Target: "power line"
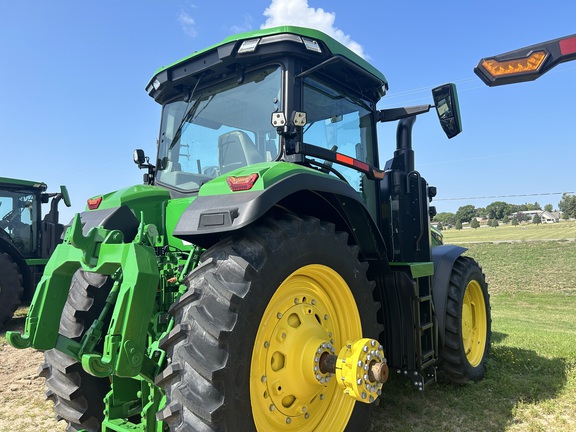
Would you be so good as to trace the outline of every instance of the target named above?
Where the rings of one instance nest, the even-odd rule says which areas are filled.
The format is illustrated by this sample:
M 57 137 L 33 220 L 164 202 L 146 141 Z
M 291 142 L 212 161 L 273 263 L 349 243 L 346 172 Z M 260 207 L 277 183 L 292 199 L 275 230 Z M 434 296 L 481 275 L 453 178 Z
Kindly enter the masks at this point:
M 523 194 L 507 195 L 497 195 L 489 196 L 471 197 L 449 198 L 434 198 L 434 201 L 442 201 L 471 200 L 487 199 L 498 198 L 522 197 L 537 196 L 561 195 L 565 193 L 569 194 L 573 194 L 576 192 L 550 192 L 546 193 Z

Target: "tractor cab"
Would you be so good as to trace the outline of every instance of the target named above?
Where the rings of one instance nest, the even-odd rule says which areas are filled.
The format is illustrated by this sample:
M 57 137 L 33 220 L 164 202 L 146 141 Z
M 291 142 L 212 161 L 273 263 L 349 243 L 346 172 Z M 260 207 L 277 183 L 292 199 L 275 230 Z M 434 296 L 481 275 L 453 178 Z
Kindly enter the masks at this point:
M 177 194 L 195 193 L 211 179 L 251 165 L 276 161 L 296 162 L 336 175 L 360 193 L 362 176 L 358 169 L 377 164 L 376 121 L 376 103 L 388 88 L 385 77 L 357 55 L 339 45 L 332 45 L 324 35 L 314 30 L 286 27 L 252 33 L 249 40 L 240 35 L 225 40 L 220 46 L 197 53 L 175 66 L 159 70 L 148 86 L 148 93 L 163 106 L 161 129 L 154 181 Z M 303 142 L 314 143 L 315 149 L 304 148 Z
M 400 224 L 403 216 L 389 207 L 389 191 L 381 189 L 386 170 L 408 173 L 415 172 L 411 143 L 411 132 L 414 116 L 430 111 L 431 105 L 378 110 L 376 106 L 389 87 L 385 76 L 355 53 L 318 31 L 295 27 L 278 27 L 234 36 L 156 72 L 147 87 L 148 93 L 163 106 L 156 164 L 150 164 L 141 149 L 136 151 L 134 162 L 149 169 L 144 182 L 167 188 L 173 198 L 207 194 L 210 187 L 201 187 L 223 175 L 232 192 L 249 191 L 266 177 L 266 170 L 281 170 L 279 162 L 294 163 L 341 180 L 339 193 L 359 199 L 373 221 L 383 221 L 379 229 L 386 232 L 393 223 Z M 448 83 L 433 90 L 436 110 L 443 128 L 450 139 L 462 131 L 455 86 Z M 377 122 L 399 121 L 397 153 L 384 169 L 379 169 Z M 429 218 L 427 185 L 418 185 L 424 202 L 410 210 L 421 223 L 410 223 L 410 236 L 425 239 L 422 249 L 429 249 Z M 429 252 L 421 256 L 411 256 L 410 260 L 430 260 Z M 406 254 L 390 253 L 390 258 L 407 259 Z M 224 214 L 225 221 L 234 218 Z M 367 247 L 377 254 L 376 247 Z M 198 239 L 186 239 L 196 244 Z
M 44 193 L 47 188 L 46 184 L 39 182 L 0 178 L 0 236 L 7 242 L 13 246 L 25 257 L 31 257 L 37 255 L 40 227 L 39 223 L 40 219 L 42 199 Z

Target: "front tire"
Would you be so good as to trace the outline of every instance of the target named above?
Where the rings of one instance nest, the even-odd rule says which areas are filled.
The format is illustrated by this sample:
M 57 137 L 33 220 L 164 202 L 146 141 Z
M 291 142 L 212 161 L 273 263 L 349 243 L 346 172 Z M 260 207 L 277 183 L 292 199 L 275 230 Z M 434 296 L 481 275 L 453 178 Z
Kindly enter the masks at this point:
M 23 277 L 18 266 L 9 254 L 0 251 L 0 327 L 4 326 L 12 317 L 14 313 L 20 304 L 23 294 L 24 289 L 23 282 Z
M 284 215 L 277 219 L 269 217 L 217 244 L 203 255 L 201 264 L 185 279 L 189 290 L 170 311 L 175 318 L 175 328 L 161 343 L 171 361 L 156 382 L 166 390 L 167 404 L 157 417 L 168 423 L 172 431 L 324 431 L 363 430 L 368 426 L 370 405 L 355 402 L 339 388 L 334 378 L 323 384 L 314 375 L 314 352 L 323 341 L 332 343 L 337 352 L 348 341 L 366 337 L 377 338 L 380 330 L 376 320 L 377 308 L 372 296 L 373 284 L 366 279 L 367 264 L 358 262 L 358 247 L 348 245 L 348 234 L 335 231 L 333 225 L 314 218 L 302 219 L 293 215 Z
M 461 384 L 482 379 L 486 371 L 486 362 L 489 354 L 491 338 L 491 314 L 489 294 L 485 277 L 479 265 L 470 257 L 460 256 L 454 264 L 448 290 L 445 323 L 445 341 L 444 346 L 440 351 L 441 362 L 438 375 L 441 380 Z

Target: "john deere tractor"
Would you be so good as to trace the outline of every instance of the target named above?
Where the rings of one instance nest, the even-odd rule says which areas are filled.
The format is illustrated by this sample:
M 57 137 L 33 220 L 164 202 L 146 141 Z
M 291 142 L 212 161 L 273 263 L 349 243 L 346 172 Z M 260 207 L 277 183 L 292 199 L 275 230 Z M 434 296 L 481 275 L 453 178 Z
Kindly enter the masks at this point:
M 430 203 L 436 192 L 415 168 L 411 132 L 416 116 L 430 111 L 432 105 L 382 109 L 375 107 L 389 87 L 384 75 L 363 59 L 320 31 L 284 26 L 236 35 L 157 71 L 145 89 L 163 107 L 157 153 L 152 161 L 139 149 L 133 159 L 145 171 L 143 184 L 88 199 L 86 211 L 76 216 L 48 264 L 28 314 L 24 334 L 8 333 L 8 340 L 14 347 L 46 350 L 42 372 L 58 417 L 67 423 L 69 431 L 362 431 L 369 425 L 369 411 L 383 391 L 389 372 L 402 374 L 420 391 L 439 379 L 459 384 L 484 377 L 491 336 L 489 293 L 481 267 L 458 246 L 430 244 Z M 462 131 L 455 85 L 447 84 L 433 89 L 434 108 L 449 139 Z M 378 122 L 398 122 L 396 148 L 390 160 L 380 167 L 378 149 L 390 143 L 377 138 Z
M 17 307 L 24 301 L 30 301 L 50 255 L 61 240 L 63 225 L 59 223 L 58 203 L 63 199 L 66 205 L 71 206 L 66 188 L 62 185 L 60 193 L 46 193 L 47 187 L 46 183 L 0 177 L 0 327 L 11 319 Z M 49 213 L 42 220 L 41 211 L 41 204 L 49 202 L 52 197 Z

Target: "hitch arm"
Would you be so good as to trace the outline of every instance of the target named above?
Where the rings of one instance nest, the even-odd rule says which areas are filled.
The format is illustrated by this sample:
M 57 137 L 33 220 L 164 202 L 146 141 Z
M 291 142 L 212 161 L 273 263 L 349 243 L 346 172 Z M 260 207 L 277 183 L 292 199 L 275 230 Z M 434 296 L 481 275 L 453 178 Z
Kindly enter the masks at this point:
M 146 225 L 141 221 L 138 234 L 133 243 L 123 243 L 123 235 L 120 231 L 92 228 L 87 235 L 83 237 L 80 218 L 77 214 L 66 236 L 64 243 L 58 246 L 48 263 L 43 277 L 35 293 L 26 321 L 24 333 L 7 332 L 6 337 L 9 343 L 17 348 L 33 347 L 42 350 L 56 348 L 81 360 L 86 371 L 96 376 L 134 376 L 139 374 L 145 361 L 145 347 L 148 325 L 153 308 L 160 276 L 155 253 L 153 246 L 158 233 L 154 225 Z M 117 279 L 117 298 L 115 302 L 110 326 L 104 338 L 104 349 L 102 354 L 90 352 L 94 344 L 76 342 L 58 334 L 60 320 L 67 297 L 73 273 L 78 269 L 112 276 Z M 86 338 L 93 333 L 89 329 Z M 87 352 L 82 352 L 87 345 Z

